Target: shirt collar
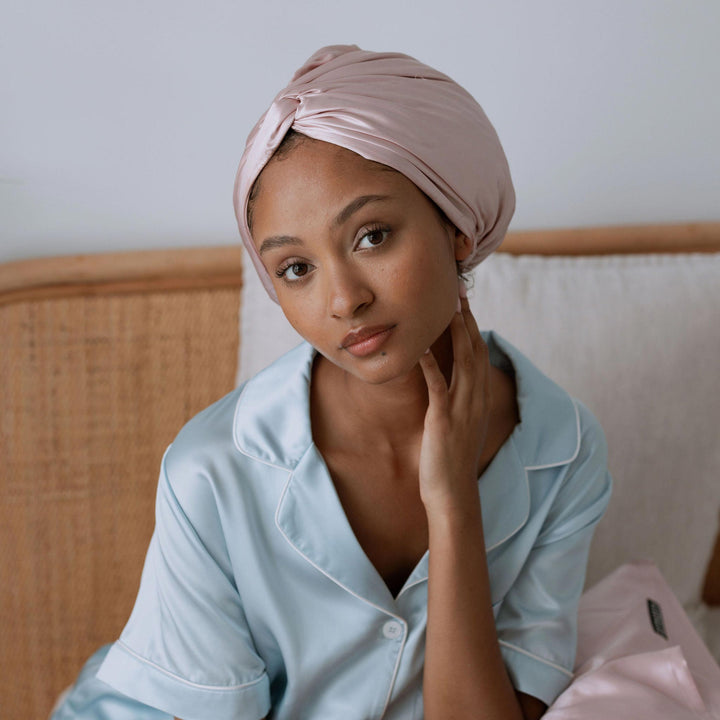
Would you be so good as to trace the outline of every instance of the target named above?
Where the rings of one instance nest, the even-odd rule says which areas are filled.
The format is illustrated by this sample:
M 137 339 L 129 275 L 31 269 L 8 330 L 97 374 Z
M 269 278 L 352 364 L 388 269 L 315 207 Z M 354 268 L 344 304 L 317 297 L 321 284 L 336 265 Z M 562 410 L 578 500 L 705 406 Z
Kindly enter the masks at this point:
M 265 463 L 292 471 L 298 464 L 312 443 L 312 434 L 310 422 L 310 380 L 315 351 L 312 346 L 304 342 L 286 354 L 244 384 L 235 408 L 233 435 L 236 447 L 244 454 Z
M 265 463 L 293 471 L 312 443 L 309 401 L 310 378 L 315 351 L 308 343 L 302 343 L 246 383 L 242 389 L 236 406 L 233 433 L 236 446 L 242 453 Z M 580 432 L 577 410 L 571 397 L 537 368 L 513 345 L 493 331 L 482 332 L 489 349 L 491 363 L 498 367 L 512 370 L 515 375 L 520 422 L 510 436 L 525 470 L 536 470 L 570 463 L 579 452 Z
M 575 403 L 568 393 L 544 374 L 523 354 L 509 342 L 493 331 L 482 334 L 488 345 L 491 363 L 497 367 L 508 368 L 508 363 L 515 375 L 520 422 L 511 435 L 525 470 L 535 470 L 569 464 L 578 455 L 580 444 L 579 417 Z

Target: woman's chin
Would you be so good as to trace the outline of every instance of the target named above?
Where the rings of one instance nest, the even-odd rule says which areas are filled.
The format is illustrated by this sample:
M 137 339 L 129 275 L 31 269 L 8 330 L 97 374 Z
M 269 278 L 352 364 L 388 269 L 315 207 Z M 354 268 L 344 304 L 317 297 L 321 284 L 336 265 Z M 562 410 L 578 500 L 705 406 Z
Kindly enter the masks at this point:
M 330 358 L 331 362 L 353 378 L 365 384 L 377 386 L 395 382 L 402 383 L 422 377 L 422 372 L 418 363 L 421 355 L 418 351 L 417 356 L 407 353 L 382 352 L 375 355 L 361 358 L 355 358 L 348 354 L 344 357 Z

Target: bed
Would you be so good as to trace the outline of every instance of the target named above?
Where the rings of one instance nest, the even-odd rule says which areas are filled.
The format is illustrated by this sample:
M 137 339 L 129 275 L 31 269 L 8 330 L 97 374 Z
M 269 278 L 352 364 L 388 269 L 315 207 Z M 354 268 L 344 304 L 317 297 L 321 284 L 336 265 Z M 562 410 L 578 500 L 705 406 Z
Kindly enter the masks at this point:
M 144 251 L 22 260 L 0 265 L 0 596 L 0 706 L 6 718 L 43 718 L 90 654 L 100 645 L 117 638 L 132 606 L 153 524 L 155 487 L 161 454 L 185 422 L 295 340 L 245 271 L 239 245 Z M 483 325 L 496 327 L 596 412 L 608 435 L 615 486 L 613 503 L 597 534 L 586 581 L 590 586 L 624 561 L 645 557 L 655 561 L 716 657 L 720 606 L 720 433 L 720 325 L 720 222 L 677 225 L 593 228 L 510 233 L 497 257 L 479 267 L 471 299 Z M 636 338 L 650 329 L 640 348 Z M 659 341 L 661 352 L 646 350 Z

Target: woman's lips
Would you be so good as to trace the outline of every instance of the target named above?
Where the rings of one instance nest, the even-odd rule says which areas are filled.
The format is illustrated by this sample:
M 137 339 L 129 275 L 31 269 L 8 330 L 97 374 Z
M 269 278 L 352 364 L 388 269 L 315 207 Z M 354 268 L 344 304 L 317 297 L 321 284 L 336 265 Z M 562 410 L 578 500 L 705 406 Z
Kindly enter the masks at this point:
M 340 346 L 356 357 L 362 357 L 376 352 L 386 342 L 395 326 L 393 325 L 387 325 L 364 328 L 360 328 L 347 334 L 343 339 Z

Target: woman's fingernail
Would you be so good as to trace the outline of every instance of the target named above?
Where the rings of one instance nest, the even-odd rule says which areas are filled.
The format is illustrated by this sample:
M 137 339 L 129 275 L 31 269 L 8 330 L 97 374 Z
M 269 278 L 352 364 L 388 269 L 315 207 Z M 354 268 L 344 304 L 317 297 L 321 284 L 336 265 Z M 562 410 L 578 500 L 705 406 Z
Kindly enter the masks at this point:
M 462 311 L 461 301 L 460 296 L 458 296 L 457 303 L 456 311 L 457 313 L 461 313 Z
M 462 277 L 459 281 L 459 297 L 462 298 L 467 298 L 467 288 L 465 283 Z
M 426 355 L 428 355 L 430 352 L 430 348 L 429 348 L 425 350 L 423 354 Z

